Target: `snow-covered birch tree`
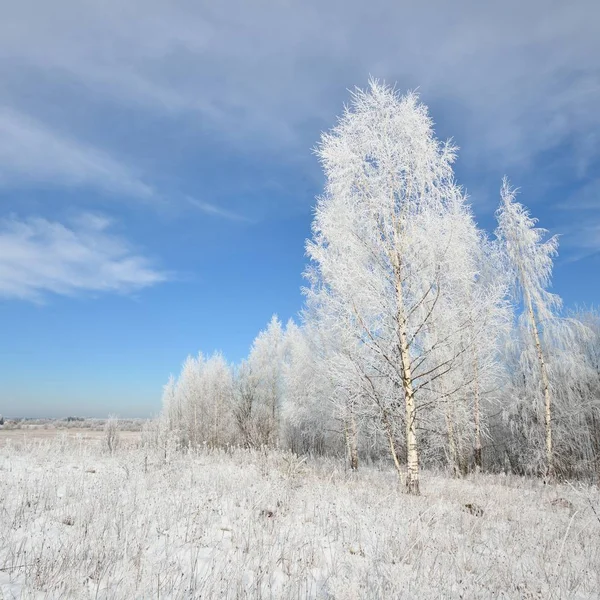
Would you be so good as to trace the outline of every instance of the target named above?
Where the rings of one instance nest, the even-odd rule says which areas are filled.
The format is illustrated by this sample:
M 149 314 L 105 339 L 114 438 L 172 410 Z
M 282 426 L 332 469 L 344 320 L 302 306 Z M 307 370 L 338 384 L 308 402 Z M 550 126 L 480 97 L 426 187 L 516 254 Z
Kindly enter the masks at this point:
M 524 206 L 516 201 L 516 191 L 505 176 L 501 189 L 501 202 L 496 214 L 498 223 L 496 234 L 503 246 L 507 261 L 512 273 L 517 298 L 523 305 L 526 323 L 536 352 L 540 375 L 541 389 L 544 401 L 545 455 L 545 467 L 547 474 L 552 474 L 554 470 L 553 434 L 552 417 L 553 413 L 551 389 L 546 356 L 542 343 L 540 328 L 555 316 L 561 305 L 560 297 L 547 291 L 550 284 L 553 266 L 553 257 L 557 254 L 558 244 L 557 235 L 544 240 L 547 230 L 536 227 L 537 221 Z
M 233 441 L 234 431 L 234 417 L 232 407 L 233 385 L 231 368 L 219 352 L 207 358 L 200 352 L 197 357 L 189 356 L 184 362 L 179 376 L 176 380 L 171 376 L 163 391 L 163 405 L 162 418 L 167 431 L 174 435 L 182 447 L 195 447 L 201 444 L 207 444 L 213 447 L 224 445 Z
M 339 432 L 343 437 L 350 468 L 354 471 L 358 470 L 359 462 L 359 451 L 360 423 L 373 405 L 381 409 L 386 399 L 380 393 L 380 386 L 372 387 L 373 380 L 372 371 L 366 368 L 367 360 L 361 359 L 362 349 L 352 330 L 352 321 L 347 320 L 347 313 L 340 304 L 341 299 L 330 294 L 326 288 L 314 280 L 313 286 L 305 290 L 307 301 L 305 313 L 307 336 L 310 340 L 312 352 L 317 362 L 316 372 L 321 383 L 319 393 L 324 392 L 329 416 L 339 424 Z
M 287 448 L 297 453 L 322 455 L 333 450 L 335 436 L 334 411 L 330 401 L 333 394 L 333 387 L 328 372 L 327 356 L 321 341 L 323 332 L 306 325 L 301 328 L 290 320 L 285 331 L 286 360 L 283 365 L 284 395 L 282 410 L 282 420 L 285 431 L 285 441 Z
M 256 399 L 255 410 L 256 416 L 262 420 L 262 428 L 265 433 L 263 443 L 275 446 L 279 438 L 280 413 L 283 394 L 283 364 L 285 352 L 284 328 L 275 314 L 268 324 L 266 329 L 258 333 L 252 345 L 248 359 L 248 365 L 256 381 Z
M 392 390 L 392 407 L 403 406 L 407 465 L 406 484 L 408 493 L 419 494 L 419 451 L 417 433 L 420 426 L 417 394 L 432 393 L 432 383 L 453 369 L 457 355 L 465 351 L 456 344 L 456 333 L 466 325 L 462 322 L 451 324 L 444 308 L 450 305 L 453 280 L 465 267 L 453 249 L 459 244 L 446 218 L 452 212 L 473 223 L 462 193 L 455 183 L 452 168 L 456 152 L 451 143 L 440 143 L 435 137 L 427 109 L 412 92 L 402 97 L 389 86 L 371 80 L 368 91 L 357 90 L 335 129 L 323 136 L 317 151 L 326 175 L 325 193 L 318 200 L 313 227 L 313 238 L 306 247 L 314 266 L 309 271 L 313 286 L 324 285 L 331 296 L 340 300 L 337 304 L 361 345 L 368 350 L 362 372 L 381 367 L 381 373 L 372 372 Z

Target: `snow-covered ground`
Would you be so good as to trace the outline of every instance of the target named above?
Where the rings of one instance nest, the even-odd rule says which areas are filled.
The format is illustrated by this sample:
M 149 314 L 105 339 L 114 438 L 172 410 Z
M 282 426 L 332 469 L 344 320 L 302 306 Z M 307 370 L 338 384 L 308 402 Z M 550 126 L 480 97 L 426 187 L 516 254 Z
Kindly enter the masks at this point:
M 103 454 L 98 444 L 65 438 L 55 441 L 10 442 L 0 449 L 0 598 L 125 598 L 271 598 L 275 599 L 336 598 L 600 598 L 600 495 L 597 488 L 545 485 L 539 481 L 506 476 L 475 476 L 463 481 L 425 472 L 420 498 L 400 494 L 392 468 L 363 467 L 356 475 L 346 471 L 341 463 L 325 460 L 305 460 L 281 453 L 234 451 L 175 455 L 167 462 L 141 449 L 123 448 L 114 456 Z

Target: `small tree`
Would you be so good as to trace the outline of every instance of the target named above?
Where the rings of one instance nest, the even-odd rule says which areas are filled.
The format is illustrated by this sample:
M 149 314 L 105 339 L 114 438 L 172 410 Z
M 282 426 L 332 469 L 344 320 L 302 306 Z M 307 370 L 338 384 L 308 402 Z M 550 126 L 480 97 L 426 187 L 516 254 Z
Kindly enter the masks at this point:
M 285 358 L 285 331 L 277 316 L 273 315 L 265 330 L 259 332 L 252 345 L 248 359 L 248 365 L 256 384 L 253 412 L 261 421 L 261 429 L 266 435 L 263 443 L 274 447 L 278 444 L 280 436 L 281 412 L 283 397 L 283 366 Z
M 109 415 L 104 427 L 104 441 L 106 449 L 110 454 L 114 454 L 118 447 L 120 442 L 120 428 L 119 419 L 114 415 Z
M 291 449 L 296 452 L 321 454 L 339 450 L 342 437 L 350 459 L 350 465 L 353 470 L 358 469 L 358 427 L 354 415 L 348 414 L 340 384 L 347 379 L 340 375 L 334 362 L 336 358 L 332 332 L 309 311 L 305 311 L 303 316 L 305 321 L 304 326 L 300 328 L 290 321 L 287 325 L 285 338 L 287 359 L 284 365 L 284 395 L 283 414 L 286 427 L 286 441 Z
M 238 367 L 235 372 L 233 383 L 232 410 L 236 426 L 245 448 L 255 448 L 263 446 L 269 443 L 272 428 L 268 410 L 262 403 L 259 388 L 260 382 L 248 361 L 243 361 Z

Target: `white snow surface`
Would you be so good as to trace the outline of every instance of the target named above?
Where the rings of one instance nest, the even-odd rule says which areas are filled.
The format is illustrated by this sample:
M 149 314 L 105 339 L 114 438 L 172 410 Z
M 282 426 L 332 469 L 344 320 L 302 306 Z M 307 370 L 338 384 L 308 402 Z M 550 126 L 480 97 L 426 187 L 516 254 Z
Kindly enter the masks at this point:
M 462 480 L 424 472 L 421 497 L 402 494 L 393 469 L 386 465 L 362 467 L 358 473 L 349 473 L 339 461 L 316 459 L 305 460 L 280 452 L 202 450 L 165 458 L 138 448 L 123 448 L 110 457 L 95 444 L 64 441 L 56 442 L 9 443 L 0 448 L 0 599 L 26 598 L 129 599 L 249 598 L 272 599 L 334 598 L 344 600 L 367 598 L 598 598 L 600 593 L 600 496 L 598 488 L 566 485 L 545 485 L 540 481 L 500 475 L 474 475 Z M 481 517 L 470 513 L 467 503 L 484 509 Z

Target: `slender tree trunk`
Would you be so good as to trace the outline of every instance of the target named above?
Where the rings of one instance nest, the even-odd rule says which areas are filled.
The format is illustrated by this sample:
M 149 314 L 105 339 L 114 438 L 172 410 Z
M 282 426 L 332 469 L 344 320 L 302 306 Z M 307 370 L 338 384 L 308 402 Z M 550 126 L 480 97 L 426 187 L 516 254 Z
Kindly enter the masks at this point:
M 596 417 L 594 412 L 592 412 L 591 434 L 592 438 L 593 455 L 593 459 L 595 464 L 596 469 L 596 478 L 598 483 L 600 484 L 600 428 L 596 421 Z
M 398 331 L 402 372 L 402 385 L 404 393 L 405 405 L 407 460 L 407 468 L 406 489 L 409 494 L 417 495 L 420 493 L 419 486 L 419 465 L 418 446 L 416 432 L 416 408 L 411 369 L 410 353 L 407 333 L 400 263 L 398 259 L 395 265 L 395 285 L 396 291 Z
M 271 410 L 271 419 L 272 419 L 270 436 L 272 445 L 275 446 L 278 438 L 278 433 L 277 410 L 277 396 L 276 385 L 277 384 L 273 383 L 271 393 L 272 393 Z
M 480 411 L 479 373 L 477 357 L 475 351 L 473 354 L 473 364 L 474 380 L 473 384 L 474 404 L 475 437 L 474 444 L 474 459 L 476 470 L 481 470 L 482 466 L 482 453 L 481 434 Z
M 359 466 L 357 436 L 357 426 L 353 408 L 349 406 L 349 414 L 346 420 L 345 431 L 346 441 L 350 462 L 350 466 L 353 471 L 357 471 Z
M 456 476 L 460 473 L 459 462 L 459 457 L 455 438 L 454 433 L 454 428 L 452 419 L 448 411 L 446 411 L 445 416 L 446 424 L 448 433 L 448 437 L 450 452 L 454 474 Z
M 396 450 L 395 445 L 395 441 L 392 427 L 386 411 L 383 411 L 383 421 L 390 448 L 391 455 L 400 480 L 402 480 L 403 475 L 403 471 Z
M 545 405 L 544 411 L 545 419 L 545 440 L 546 462 L 546 474 L 550 476 L 554 476 L 554 466 L 552 440 L 552 413 L 551 398 L 548 374 L 540 340 L 537 324 L 530 295 L 526 291 L 526 300 L 534 338 L 540 368 L 542 385 Z
M 198 428 L 197 427 L 197 407 L 195 399 L 194 402 L 194 438 L 193 436 L 194 442 L 194 447 L 198 446 L 197 445 Z
M 220 393 L 217 393 L 214 408 L 213 436 L 213 448 L 217 448 L 219 444 L 218 433 L 218 423 L 220 408 Z
M 413 387 L 409 351 L 406 332 L 403 323 L 400 332 L 401 347 L 402 375 L 402 380 L 405 397 L 406 438 L 407 452 L 407 472 L 406 487 L 409 494 L 417 495 L 420 493 L 419 486 L 419 464 L 418 449 L 416 433 L 416 408 Z

